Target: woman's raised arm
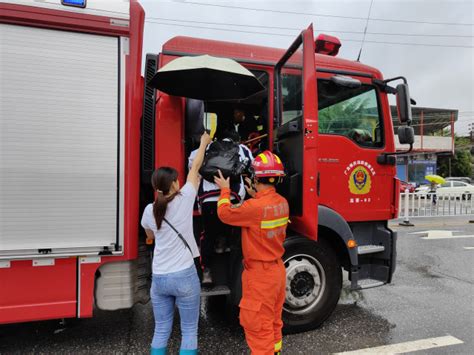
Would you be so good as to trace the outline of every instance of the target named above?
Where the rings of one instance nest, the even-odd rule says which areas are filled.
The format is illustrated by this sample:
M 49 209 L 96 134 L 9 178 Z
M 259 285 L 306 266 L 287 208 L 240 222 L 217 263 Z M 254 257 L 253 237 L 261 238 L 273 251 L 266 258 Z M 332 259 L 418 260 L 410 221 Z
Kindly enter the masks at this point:
M 198 150 L 188 174 L 187 178 L 187 182 L 192 183 L 196 190 L 199 188 L 200 179 L 199 174 L 199 169 L 201 168 L 206 150 L 207 147 L 212 141 L 211 137 L 205 132 L 201 137 L 199 149 Z

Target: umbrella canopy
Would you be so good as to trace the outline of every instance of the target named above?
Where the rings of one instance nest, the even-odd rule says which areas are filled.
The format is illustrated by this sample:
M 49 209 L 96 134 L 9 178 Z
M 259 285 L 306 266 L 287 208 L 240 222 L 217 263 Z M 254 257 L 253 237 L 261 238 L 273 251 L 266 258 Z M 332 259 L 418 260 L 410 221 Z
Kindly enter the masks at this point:
M 224 100 L 243 99 L 265 89 L 258 79 L 248 70 L 234 60 L 226 58 L 220 58 L 206 55 L 192 57 L 186 56 L 172 61 L 157 71 L 157 72 L 148 84 L 157 89 L 171 95 L 211 101 L 216 100 Z
M 437 184 L 444 184 L 446 182 L 444 178 L 438 175 L 426 175 L 425 178 L 427 181 L 436 183 Z

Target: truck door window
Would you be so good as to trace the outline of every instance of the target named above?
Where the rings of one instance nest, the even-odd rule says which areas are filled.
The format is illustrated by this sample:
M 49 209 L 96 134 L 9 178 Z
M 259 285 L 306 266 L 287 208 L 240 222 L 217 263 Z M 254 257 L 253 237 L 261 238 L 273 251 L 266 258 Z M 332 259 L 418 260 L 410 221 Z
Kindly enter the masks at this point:
M 282 108 L 282 120 L 281 125 L 283 125 L 302 116 L 302 70 L 287 70 L 287 72 L 283 72 L 281 76 Z
M 367 85 L 363 85 L 357 88 L 351 88 L 339 86 L 328 80 L 318 80 L 318 87 L 319 111 L 319 134 L 328 134 L 341 135 L 347 137 L 360 146 L 369 147 L 382 147 L 384 143 L 383 140 L 383 121 L 377 97 L 377 92 L 373 86 Z

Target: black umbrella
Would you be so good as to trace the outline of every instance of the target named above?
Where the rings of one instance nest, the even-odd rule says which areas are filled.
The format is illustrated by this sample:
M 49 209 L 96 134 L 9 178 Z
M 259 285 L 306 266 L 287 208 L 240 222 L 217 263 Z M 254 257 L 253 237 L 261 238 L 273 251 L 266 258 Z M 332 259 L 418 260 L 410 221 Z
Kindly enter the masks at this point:
M 206 55 L 192 57 L 186 56 L 172 61 L 157 71 L 157 72 L 148 84 L 153 87 L 170 95 L 179 96 L 209 101 L 220 100 L 224 100 L 243 99 L 265 89 L 258 79 L 249 71 L 237 62 L 231 59 L 214 57 Z

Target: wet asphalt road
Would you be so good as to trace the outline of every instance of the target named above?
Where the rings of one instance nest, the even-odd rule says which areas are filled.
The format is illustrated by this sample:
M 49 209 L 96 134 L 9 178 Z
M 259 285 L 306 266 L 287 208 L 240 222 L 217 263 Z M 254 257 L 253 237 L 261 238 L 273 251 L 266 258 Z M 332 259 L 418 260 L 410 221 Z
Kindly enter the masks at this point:
M 467 224 L 467 218 L 445 219 L 415 219 L 415 227 L 399 227 L 392 223 L 399 232 L 398 247 L 398 264 L 393 284 L 379 288 L 355 292 L 344 290 L 339 304 L 332 316 L 318 330 L 284 337 L 284 352 L 288 354 L 322 354 L 353 350 L 422 339 L 450 335 L 462 340 L 464 344 L 421 351 L 416 354 L 474 354 L 474 250 L 463 247 L 474 247 L 474 238 L 459 238 L 435 240 L 424 240 L 418 235 L 409 233 L 431 229 L 452 231 L 456 234 L 474 234 L 474 224 Z M 0 353 L 148 353 L 154 324 L 150 304 L 137 306 L 130 310 L 111 312 L 97 311 L 95 318 L 67 321 L 64 326 L 57 321 L 50 321 L 0 326 Z M 223 304 L 212 299 L 203 301 L 200 324 L 200 352 L 204 354 L 238 354 L 247 353 L 242 329 L 236 323 L 229 323 L 223 314 Z M 179 332 L 175 326 L 170 343 L 171 353 L 176 353 L 179 346 Z

